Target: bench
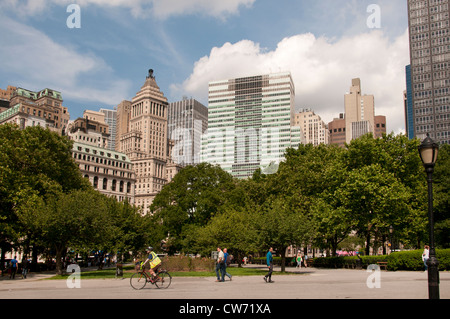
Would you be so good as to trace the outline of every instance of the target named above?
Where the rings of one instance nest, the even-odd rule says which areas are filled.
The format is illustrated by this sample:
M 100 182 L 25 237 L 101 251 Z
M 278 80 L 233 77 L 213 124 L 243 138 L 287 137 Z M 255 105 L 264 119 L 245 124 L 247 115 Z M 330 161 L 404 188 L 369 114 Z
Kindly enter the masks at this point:
M 377 263 L 377 264 L 380 268 L 381 269 L 384 267 L 385 270 L 387 270 L 387 262 L 380 261 L 378 262 Z

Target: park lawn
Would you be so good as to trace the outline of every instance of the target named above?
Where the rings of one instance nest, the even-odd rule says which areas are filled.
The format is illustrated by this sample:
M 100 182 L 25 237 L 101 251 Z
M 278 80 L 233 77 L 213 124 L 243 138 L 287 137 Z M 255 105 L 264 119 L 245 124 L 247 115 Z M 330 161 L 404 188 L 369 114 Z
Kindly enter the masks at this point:
M 82 271 L 80 275 L 82 279 L 107 279 L 116 278 L 116 270 L 114 266 L 110 268 L 101 270 L 86 271 Z M 268 273 L 266 269 L 245 268 L 241 267 L 242 268 L 235 267 L 228 267 L 226 272 L 234 276 L 262 276 Z M 215 277 L 216 275 L 215 271 L 171 271 L 168 269 L 169 272 L 172 277 Z M 130 265 L 128 266 L 124 266 L 123 271 L 123 278 L 130 278 L 134 272 L 135 274 L 134 265 Z M 56 280 L 67 279 L 70 274 L 64 275 L 56 275 L 47 279 Z M 287 272 L 274 271 L 273 273 L 277 275 L 299 275 L 299 273 Z

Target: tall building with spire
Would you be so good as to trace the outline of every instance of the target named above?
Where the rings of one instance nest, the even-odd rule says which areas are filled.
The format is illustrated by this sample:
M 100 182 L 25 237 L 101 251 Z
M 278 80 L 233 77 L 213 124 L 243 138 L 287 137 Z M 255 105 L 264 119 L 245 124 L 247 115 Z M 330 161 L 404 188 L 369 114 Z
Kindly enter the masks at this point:
M 410 45 L 410 73 L 407 73 L 407 81 L 411 81 L 409 94 L 407 103 L 412 103 L 412 114 L 406 114 L 406 119 L 413 127 L 414 136 L 422 140 L 429 132 L 431 139 L 440 144 L 450 144 L 450 12 L 448 0 L 408 0 L 409 41 Z
M 142 207 L 144 215 L 148 213 L 148 209 L 154 198 L 161 190 L 164 185 L 169 182 L 179 168 L 172 162 L 170 155 L 173 145 L 168 136 L 168 101 L 158 86 L 152 69 L 148 74 L 142 87 L 130 101 L 123 101 L 117 107 L 117 142 L 116 149 L 126 154 L 133 164 L 136 179 L 135 188 L 135 204 Z

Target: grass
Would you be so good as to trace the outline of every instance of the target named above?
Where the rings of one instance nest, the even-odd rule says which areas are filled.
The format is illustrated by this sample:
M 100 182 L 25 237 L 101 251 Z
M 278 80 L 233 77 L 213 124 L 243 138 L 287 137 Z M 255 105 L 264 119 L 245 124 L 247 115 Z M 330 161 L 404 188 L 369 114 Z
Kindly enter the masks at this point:
M 81 271 L 81 279 L 109 279 L 116 278 L 115 275 L 116 270 L 115 267 L 112 267 L 107 269 L 90 271 Z M 227 268 L 227 272 L 233 276 L 262 276 L 267 274 L 267 269 L 247 268 L 240 268 L 231 266 Z M 216 275 L 215 271 L 172 271 L 168 270 L 172 277 L 215 277 Z M 128 265 L 123 267 L 123 278 L 130 278 L 135 271 L 134 269 L 134 265 Z M 65 275 L 56 275 L 52 277 L 48 278 L 49 279 L 59 280 L 68 278 L 69 274 Z M 274 271 L 274 274 L 281 275 L 298 275 L 298 273 L 288 272 L 284 272 Z

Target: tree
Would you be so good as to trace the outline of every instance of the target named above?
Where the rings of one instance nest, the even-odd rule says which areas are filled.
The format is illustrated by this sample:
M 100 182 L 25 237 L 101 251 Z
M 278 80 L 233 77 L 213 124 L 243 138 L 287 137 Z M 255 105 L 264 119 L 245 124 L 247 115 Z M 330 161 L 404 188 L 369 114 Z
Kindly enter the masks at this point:
M 21 131 L 17 125 L 9 124 L 0 125 L 0 246 L 2 250 L 2 266 L 5 250 L 17 244 L 24 235 L 24 230 L 16 214 L 18 207 L 25 201 L 35 196 L 44 196 L 61 192 L 69 192 L 75 189 L 87 189 L 91 187 L 88 181 L 83 178 L 71 155 L 72 143 L 69 139 L 41 127 L 28 127 Z
M 386 235 L 390 225 L 401 225 L 408 215 L 411 209 L 409 204 L 411 195 L 407 187 L 398 181 L 393 174 L 386 171 L 378 164 L 372 164 L 349 172 L 347 180 L 342 185 L 335 193 L 346 212 L 345 214 L 347 219 L 353 219 L 355 222 L 355 230 L 361 235 L 367 237 L 366 254 L 369 255 L 370 240 L 372 235 Z
M 420 246 L 420 242 L 426 238 L 426 185 L 424 181 L 423 167 L 417 149 L 420 141 L 416 139 L 409 140 L 405 135 L 384 134 L 382 138 L 374 139 L 371 133 L 351 141 L 343 155 L 343 162 L 346 168 L 346 174 L 350 174 L 354 170 L 361 172 L 364 167 L 368 167 L 373 165 L 377 165 L 383 173 L 390 175 L 389 179 L 394 180 L 394 179 L 404 187 L 404 192 L 407 196 L 399 197 L 397 201 L 407 200 L 409 212 L 403 221 L 398 221 L 394 226 L 397 239 L 402 241 L 405 245 Z M 366 235 L 370 235 L 370 232 L 366 233 Z
M 221 206 L 225 203 L 228 192 L 235 187 L 235 183 L 231 175 L 227 173 L 218 166 L 214 166 L 206 163 L 202 163 L 194 166 L 190 165 L 182 169 L 169 184 L 165 185 L 161 191 L 155 198 L 150 208 L 155 219 L 161 224 L 165 236 L 169 235 L 170 242 L 169 247 L 171 253 L 184 249 L 182 243 L 188 233 L 191 225 L 198 226 L 203 226 L 207 224 L 211 218 L 217 214 Z
M 308 241 L 311 237 L 315 230 L 315 226 L 309 215 L 308 204 L 306 200 L 305 202 L 299 193 L 298 196 L 280 197 L 267 201 L 264 210 L 255 215 L 254 220 L 256 230 L 260 241 L 259 245 L 261 249 L 272 247 L 282 256 L 281 272 L 285 270 L 285 253 L 287 248 L 292 245 L 300 245 Z
M 339 188 L 346 177 L 342 156 L 345 150 L 334 145 L 323 145 L 315 146 L 309 145 L 299 145 L 298 149 L 288 149 L 286 153 L 286 160 L 280 164 L 279 170 L 270 181 L 270 193 L 277 197 L 288 194 L 307 204 L 308 213 L 314 220 L 313 224 L 316 231 L 309 233 L 311 237 L 304 244 L 314 243 L 319 247 L 332 249 L 334 255 L 338 244 L 349 235 L 352 228 L 352 220 L 344 219 L 345 212 L 341 207 L 341 203 L 335 198 L 335 191 Z
M 92 247 L 104 245 L 110 240 L 112 223 L 108 211 L 105 198 L 106 197 L 95 190 L 78 190 L 67 193 L 52 194 L 44 198 L 34 194 L 20 206 L 17 212 L 20 220 L 24 226 L 29 232 L 34 234 L 37 241 L 50 248 L 55 252 L 57 274 L 63 274 L 62 259 L 69 247 L 83 247 L 87 245 Z
M 433 176 L 433 192 L 435 221 L 436 243 L 443 248 L 450 248 L 450 171 L 450 145 L 445 144 L 440 146 Z M 424 172 L 422 176 L 426 176 Z
M 156 248 L 160 248 L 160 240 L 163 236 L 162 230 L 160 225 L 154 221 L 151 215 L 141 215 L 139 208 L 130 204 L 127 200 L 119 202 L 114 198 L 108 198 L 108 208 L 113 224 L 113 233 L 112 242 L 110 245 L 111 248 L 118 252 L 118 255 L 123 257 L 123 252 L 130 252 L 136 256 L 141 252 L 145 250 L 147 246 L 152 246 Z
M 249 253 L 258 250 L 258 237 L 255 228 L 253 227 L 255 215 L 251 212 L 243 210 L 228 209 L 227 211 L 212 217 L 208 224 L 204 226 L 192 226 L 190 233 L 186 236 L 184 246 L 192 248 L 190 252 L 203 254 L 208 256 L 211 251 L 215 251 L 217 247 L 228 248 L 228 252 L 235 257 L 240 268 L 242 259 Z

